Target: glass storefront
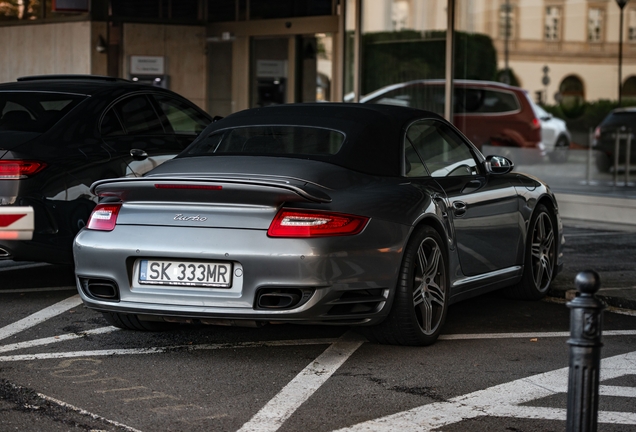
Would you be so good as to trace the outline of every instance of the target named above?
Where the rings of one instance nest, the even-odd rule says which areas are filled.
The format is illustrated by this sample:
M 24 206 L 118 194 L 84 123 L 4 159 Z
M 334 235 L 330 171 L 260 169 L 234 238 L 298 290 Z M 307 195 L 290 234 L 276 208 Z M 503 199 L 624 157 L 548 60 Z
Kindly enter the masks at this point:
M 628 130 L 636 126 L 616 114 L 604 121 L 613 109 L 620 107 L 636 105 L 636 31 L 636 0 L 621 10 L 616 1 L 561 0 L 346 0 L 343 100 L 408 106 L 426 109 L 448 117 L 484 153 L 510 156 L 519 170 L 537 175 L 555 187 L 585 194 L 593 185 L 621 186 L 630 181 L 626 160 L 636 161 L 636 149 L 628 151 L 626 146 L 636 140 Z M 452 90 L 451 107 L 445 93 L 447 74 L 448 10 L 454 12 Z M 621 14 L 624 24 L 620 34 Z

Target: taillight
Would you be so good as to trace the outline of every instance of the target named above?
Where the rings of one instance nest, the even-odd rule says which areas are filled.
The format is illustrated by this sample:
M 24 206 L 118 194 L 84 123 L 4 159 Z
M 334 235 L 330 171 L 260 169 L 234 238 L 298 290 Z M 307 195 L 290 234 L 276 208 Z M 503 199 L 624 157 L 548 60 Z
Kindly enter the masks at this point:
M 15 179 L 26 178 L 35 174 L 42 170 L 47 166 L 44 162 L 29 160 L 0 160 L 0 178 L 7 179 Z
M 594 131 L 594 138 L 595 140 L 599 140 L 601 137 L 601 127 L 599 126 L 597 126 Z
M 314 211 L 296 210 L 281 209 L 272 222 L 268 231 L 268 236 L 273 237 L 288 237 L 299 238 L 354 235 L 360 233 L 366 225 L 369 219 L 365 217 L 338 213 Z
M 111 231 L 115 228 L 117 217 L 121 207 L 122 203 L 109 203 L 105 204 L 98 204 L 94 209 L 90 216 L 87 224 L 87 228 L 92 230 Z
M 533 130 L 540 129 L 541 127 L 541 123 L 539 119 L 535 117 L 535 118 L 532 119 L 531 123 L 531 127 Z

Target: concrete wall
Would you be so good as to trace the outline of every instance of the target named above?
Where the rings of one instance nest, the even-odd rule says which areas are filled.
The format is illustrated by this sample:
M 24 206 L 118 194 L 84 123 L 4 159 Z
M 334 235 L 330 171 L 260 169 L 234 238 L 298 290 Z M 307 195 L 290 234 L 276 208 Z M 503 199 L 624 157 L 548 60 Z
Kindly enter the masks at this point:
M 170 89 L 190 100 L 202 108 L 207 110 L 207 93 L 206 89 L 207 81 L 206 46 L 206 32 L 204 26 L 191 26 L 126 23 L 123 28 L 123 56 L 121 76 L 125 78 L 129 78 L 130 62 L 130 56 L 165 56 L 165 72 L 169 77 Z
M 10 82 L 21 76 L 44 74 L 91 74 L 93 66 L 93 56 L 98 55 L 92 44 L 92 24 L 88 21 L 9 26 L 0 27 L 0 82 Z M 95 60 L 95 67 L 99 68 L 99 60 Z

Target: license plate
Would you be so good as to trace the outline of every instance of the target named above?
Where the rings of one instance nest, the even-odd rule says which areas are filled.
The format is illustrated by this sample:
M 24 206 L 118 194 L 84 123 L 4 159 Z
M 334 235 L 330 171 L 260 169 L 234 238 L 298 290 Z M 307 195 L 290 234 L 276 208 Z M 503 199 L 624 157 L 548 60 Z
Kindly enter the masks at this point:
M 158 260 L 141 260 L 139 270 L 139 284 L 152 284 L 184 286 L 201 287 L 216 287 L 227 288 L 231 287 L 232 279 L 232 263 L 210 262 L 178 261 Z

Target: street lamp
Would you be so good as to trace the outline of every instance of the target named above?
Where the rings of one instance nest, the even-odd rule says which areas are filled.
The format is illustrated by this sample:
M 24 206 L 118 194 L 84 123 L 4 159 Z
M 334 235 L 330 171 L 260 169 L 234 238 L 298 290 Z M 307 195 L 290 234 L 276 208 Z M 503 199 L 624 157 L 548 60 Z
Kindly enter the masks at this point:
M 622 56 L 623 34 L 623 11 L 625 6 L 628 2 L 628 0 L 615 0 L 620 9 L 619 39 L 619 46 L 618 69 L 618 105 L 620 108 L 622 101 Z

